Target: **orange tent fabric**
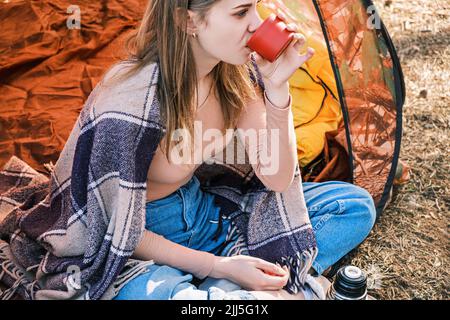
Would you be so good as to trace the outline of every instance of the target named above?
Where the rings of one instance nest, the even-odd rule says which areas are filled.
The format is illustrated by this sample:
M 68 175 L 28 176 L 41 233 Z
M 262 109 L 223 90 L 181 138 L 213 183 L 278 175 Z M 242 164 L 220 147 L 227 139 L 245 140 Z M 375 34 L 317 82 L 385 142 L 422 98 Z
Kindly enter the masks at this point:
M 107 68 L 123 55 L 123 42 L 127 33 L 139 23 L 146 4 L 146 0 L 114 1 L 77 1 L 81 25 L 81 29 L 69 29 L 66 23 L 72 23 L 78 12 L 70 8 L 74 1 L 62 0 L 51 1 L 14 1 L 0 4 L 0 103 L 0 168 L 14 154 L 40 171 L 44 171 L 44 163 L 57 160 L 84 102 Z

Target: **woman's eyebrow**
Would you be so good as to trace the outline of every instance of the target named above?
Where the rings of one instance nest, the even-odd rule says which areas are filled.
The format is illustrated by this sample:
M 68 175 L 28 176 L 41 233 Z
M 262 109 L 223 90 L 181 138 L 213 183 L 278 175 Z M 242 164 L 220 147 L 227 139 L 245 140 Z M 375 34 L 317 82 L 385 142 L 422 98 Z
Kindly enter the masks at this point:
M 242 8 L 240 7 L 244 8 L 251 7 L 253 3 L 251 2 L 252 3 L 242 4 L 237 6 L 231 9 L 235 10 L 233 9 Z

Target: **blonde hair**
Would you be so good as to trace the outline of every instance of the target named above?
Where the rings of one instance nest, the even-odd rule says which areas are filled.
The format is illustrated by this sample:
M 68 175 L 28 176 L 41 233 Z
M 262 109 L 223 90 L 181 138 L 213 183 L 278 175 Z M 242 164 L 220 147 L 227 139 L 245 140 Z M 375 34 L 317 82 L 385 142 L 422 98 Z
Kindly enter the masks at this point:
M 131 67 L 117 79 L 128 77 L 134 74 L 147 65 L 155 62 L 159 63 L 160 72 L 158 96 L 161 104 L 162 117 L 166 123 L 166 132 L 169 142 L 165 147 L 165 154 L 168 160 L 173 143 L 171 137 L 176 129 L 187 129 L 193 138 L 194 124 L 194 115 L 197 96 L 197 78 L 195 62 L 187 31 L 187 9 L 199 14 L 200 19 L 204 20 L 212 6 L 222 0 L 149 0 L 143 19 L 139 27 L 126 42 L 126 46 L 129 56 L 127 61 L 131 63 Z M 225 126 L 223 134 L 227 128 L 234 129 L 247 100 L 256 98 L 255 86 L 250 79 L 250 73 L 255 74 L 255 70 L 251 62 L 238 66 L 220 62 L 211 72 L 214 87 L 213 93 L 217 94 L 223 113 Z M 175 17 L 176 12 L 181 9 L 186 14 Z

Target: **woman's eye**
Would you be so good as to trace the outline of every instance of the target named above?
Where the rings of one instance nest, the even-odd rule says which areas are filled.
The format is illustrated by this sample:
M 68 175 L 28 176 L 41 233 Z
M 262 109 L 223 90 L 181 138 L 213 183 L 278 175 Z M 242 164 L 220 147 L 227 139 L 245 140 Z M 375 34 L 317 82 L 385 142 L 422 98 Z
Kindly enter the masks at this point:
M 244 17 L 248 12 L 250 10 L 246 9 L 236 14 L 236 16 L 240 17 Z M 261 1 L 262 0 L 258 0 L 256 3 L 257 6 Z
M 237 15 L 237 16 L 242 17 L 243 17 L 247 14 L 248 10 L 246 10 L 239 12 Z

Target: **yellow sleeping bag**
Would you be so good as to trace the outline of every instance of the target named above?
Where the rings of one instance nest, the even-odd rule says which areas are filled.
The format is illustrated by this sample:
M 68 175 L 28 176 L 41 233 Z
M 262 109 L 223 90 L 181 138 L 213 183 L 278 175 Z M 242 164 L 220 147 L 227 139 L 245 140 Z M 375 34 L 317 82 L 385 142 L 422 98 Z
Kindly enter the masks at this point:
M 311 59 L 295 72 L 289 81 L 290 85 L 290 92 L 292 96 L 292 108 L 297 141 L 297 150 L 300 167 L 304 167 L 317 157 L 323 150 L 325 143 L 325 132 L 336 130 L 342 118 L 342 114 L 338 98 L 335 80 L 328 54 L 327 48 L 322 39 L 317 39 L 313 37 L 307 37 L 305 48 L 308 46 L 315 50 L 315 54 Z M 258 7 L 258 12 L 262 19 L 266 19 L 271 12 L 263 6 Z

